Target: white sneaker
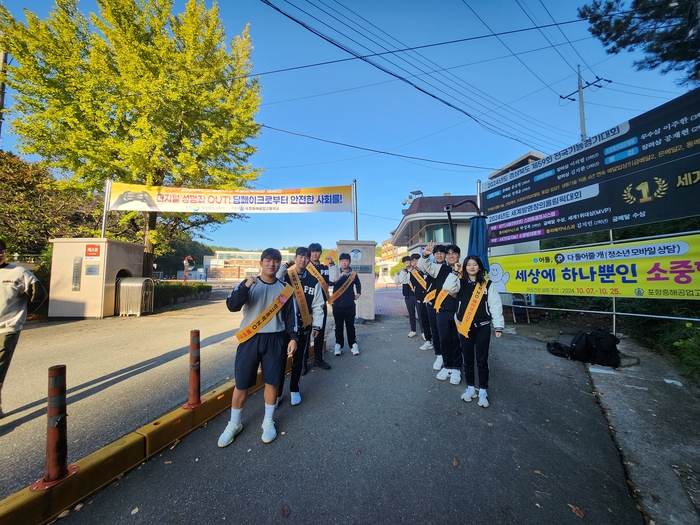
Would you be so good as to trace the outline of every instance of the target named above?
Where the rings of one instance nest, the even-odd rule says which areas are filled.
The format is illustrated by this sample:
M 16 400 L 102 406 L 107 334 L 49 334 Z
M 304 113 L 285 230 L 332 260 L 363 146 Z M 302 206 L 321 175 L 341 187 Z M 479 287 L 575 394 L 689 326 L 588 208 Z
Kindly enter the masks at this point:
M 360 354 L 359 348 L 357 344 L 358 343 L 354 343 L 351 348 L 351 351 L 354 356 L 356 356 Z
M 421 336 L 424 341 L 428 341 L 427 340 L 425 336 L 425 333 L 421 333 Z
M 464 393 L 462 394 L 461 399 L 466 402 L 471 402 L 474 398 L 478 397 L 474 386 L 468 386 Z
M 489 403 L 487 391 L 484 389 L 480 389 L 479 392 L 479 396 L 478 405 L 485 408 L 489 407 Z
M 443 381 L 447 379 L 451 374 L 452 370 L 444 368 L 443 369 L 442 368 L 438 374 L 437 373 L 436 379 Z
M 453 370 L 450 377 L 450 383 L 454 385 L 456 385 L 460 384 L 461 380 L 461 371 L 459 370 Z
M 415 331 L 411 331 L 408 333 L 408 337 L 411 338 L 416 337 L 418 335 Z
M 224 431 L 221 435 L 218 441 L 218 445 L 221 449 L 229 445 L 233 442 L 236 435 L 242 431 L 243 427 L 242 423 L 234 423 L 233 421 L 229 421 Z
M 274 422 L 272 419 L 264 419 L 262 426 L 263 431 L 262 436 L 262 441 L 265 443 L 270 443 L 276 439 L 277 434 Z
M 420 350 L 433 350 L 434 348 L 432 343 L 428 341 L 426 341 L 420 348 Z
M 438 355 L 433 365 L 433 369 L 436 370 L 441 370 L 443 365 L 443 359 L 442 355 Z
M 295 406 L 300 404 L 301 402 L 301 397 L 299 392 L 290 392 L 291 404 L 291 405 Z
M 340 345 L 336 343 L 334 349 L 334 355 L 337 356 L 341 356 L 342 354 L 341 346 Z

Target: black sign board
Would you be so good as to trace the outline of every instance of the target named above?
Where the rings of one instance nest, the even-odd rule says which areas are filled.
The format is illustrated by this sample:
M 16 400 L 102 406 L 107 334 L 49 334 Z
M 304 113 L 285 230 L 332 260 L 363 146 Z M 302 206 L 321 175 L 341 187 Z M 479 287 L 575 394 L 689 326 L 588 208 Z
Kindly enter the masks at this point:
M 483 208 L 488 217 L 490 246 L 496 246 L 632 226 L 692 216 L 700 215 L 700 90 L 699 88 L 653 110 L 564 150 L 487 182 L 482 194 Z

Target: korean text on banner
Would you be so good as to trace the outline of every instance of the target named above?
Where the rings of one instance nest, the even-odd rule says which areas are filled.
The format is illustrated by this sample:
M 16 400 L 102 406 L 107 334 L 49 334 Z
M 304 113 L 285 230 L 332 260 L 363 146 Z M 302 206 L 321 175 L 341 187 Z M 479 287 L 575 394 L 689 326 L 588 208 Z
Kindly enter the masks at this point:
M 587 248 L 543 252 L 532 254 L 495 257 L 491 261 L 491 271 L 495 270 L 493 282 L 499 292 L 551 295 L 564 295 L 610 297 L 679 299 L 700 299 L 700 235 L 690 235 L 671 238 Z
M 341 186 L 313 188 L 270 190 L 215 190 L 168 187 L 151 187 L 118 183 L 113 183 L 110 199 L 109 210 L 129 210 L 198 213 L 237 213 L 241 214 L 262 213 L 305 213 L 328 212 L 352 212 L 352 186 Z

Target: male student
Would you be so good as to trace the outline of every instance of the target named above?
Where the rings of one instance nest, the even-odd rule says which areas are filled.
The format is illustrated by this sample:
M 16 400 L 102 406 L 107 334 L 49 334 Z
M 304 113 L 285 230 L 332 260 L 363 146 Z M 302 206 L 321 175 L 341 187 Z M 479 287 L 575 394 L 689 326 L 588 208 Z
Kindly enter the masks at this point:
M 430 241 L 424 249 L 422 257 L 418 262 L 418 268 L 434 278 L 437 295 L 434 304 L 441 349 L 443 358 L 443 365 L 436 378 L 443 381 L 449 378 L 451 384 L 458 385 L 461 381 L 461 372 L 463 363 L 459 337 L 454 317 L 457 310 L 457 300 L 443 286 L 447 277 L 459 264 L 460 248 L 453 244 L 446 246 L 446 265 L 430 261 L 429 257 L 432 253 L 436 242 Z
M 290 387 L 291 405 L 297 405 L 301 403 L 300 386 L 299 382 L 302 372 L 302 364 L 309 342 L 315 338 L 320 330 L 323 322 L 323 307 L 325 302 L 320 283 L 306 270 L 309 263 L 309 250 L 305 247 L 298 247 L 293 260 L 280 266 L 277 276 L 292 286 L 298 307 L 298 340 L 297 351 L 293 353 L 290 381 Z M 287 356 L 284 356 L 278 399 L 282 397 Z
M 395 283 L 402 286 L 402 293 L 408 314 L 410 330 L 407 337 L 411 338 L 418 336 L 416 329 L 416 295 L 414 287 L 411 281 L 410 273 L 413 268 L 410 256 L 406 256 L 402 257 L 402 262 L 405 266 L 395 275 Z
M 322 246 L 318 243 L 311 243 L 308 248 L 310 253 L 310 263 L 307 267 L 307 269 L 320 285 L 323 291 L 324 297 L 323 314 L 323 322 L 321 327 L 314 339 L 314 366 L 318 367 L 325 370 L 330 370 L 331 366 L 323 358 L 323 347 L 327 318 L 327 306 L 325 302 L 329 299 L 330 295 L 328 290 L 329 280 L 329 267 L 319 262 L 322 251 Z M 302 363 L 306 364 L 306 357 Z
M 357 343 L 354 322 L 356 315 L 356 303 L 361 294 L 361 286 L 360 279 L 350 266 L 351 256 L 347 253 L 341 253 L 339 257 L 339 266 L 330 264 L 330 279 L 335 291 L 329 301 L 332 305 L 335 324 L 335 339 L 334 356 L 341 356 L 344 345 L 344 326 L 347 333 L 347 341 L 353 355 L 357 356 L 360 352 Z
M 243 311 L 243 318 L 236 336 L 240 340 L 235 359 L 235 385 L 232 397 L 231 419 L 218 440 L 218 446 L 222 448 L 232 443 L 235 437 L 243 428 L 241 421 L 242 410 L 248 398 L 248 389 L 255 385 L 258 368 L 261 367 L 264 390 L 265 411 L 262 427 L 262 442 L 267 443 L 273 442 L 277 435 L 273 417 L 277 402 L 278 384 L 285 351 L 284 332 L 288 333 L 289 341 L 286 346 L 286 354 L 293 354 L 297 349 L 298 334 L 296 305 L 292 287 L 276 277 L 281 264 L 281 253 L 272 247 L 262 251 L 260 263 L 260 276 L 251 276 L 236 286 L 225 301 L 230 312 Z

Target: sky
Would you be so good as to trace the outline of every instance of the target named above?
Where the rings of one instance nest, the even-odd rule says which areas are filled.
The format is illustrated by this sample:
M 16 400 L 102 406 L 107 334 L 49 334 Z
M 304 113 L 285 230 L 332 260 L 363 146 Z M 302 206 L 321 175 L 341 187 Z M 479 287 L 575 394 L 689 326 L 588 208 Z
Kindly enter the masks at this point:
M 607 55 L 601 43 L 587 32 L 588 24 L 577 19 L 577 8 L 587 3 L 582 0 L 353 0 L 240 0 L 219 2 L 220 15 L 229 41 L 249 24 L 253 45 L 253 73 L 260 77 L 263 98 L 256 121 L 266 126 L 253 144 L 259 149 L 249 160 L 265 173 L 252 185 L 258 189 L 307 188 L 357 184 L 357 239 L 382 243 L 399 224 L 408 195 L 419 190 L 426 196 L 475 194 L 478 181 L 530 151 L 552 154 L 582 140 L 577 71 L 579 65 L 584 86 L 590 83 L 583 93 L 586 135 L 592 136 L 676 98 L 690 89 L 678 86 L 679 75 L 636 70 L 632 63 L 640 54 Z M 307 214 L 255 214 L 206 233 L 205 244 L 250 250 L 321 243 L 326 248 L 334 248 L 336 241 L 355 239 L 354 214 L 344 212 Z M 22 9 L 27 8 L 44 19 L 54 3 L 46 0 L 0 0 L 18 18 L 24 20 Z M 4 126 L 0 148 L 14 150 L 14 139 L 9 128 Z M 94 0 L 81 0 L 78 7 L 85 13 L 97 10 Z M 174 13 L 183 12 L 184 1 L 175 1 Z M 5 105 L 11 105 L 11 91 Z

